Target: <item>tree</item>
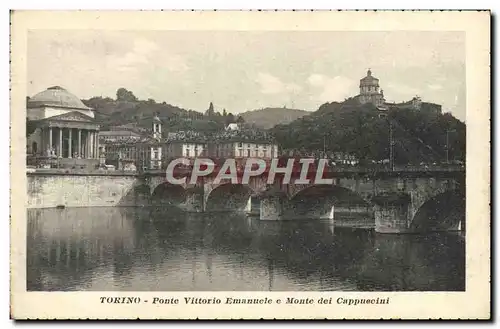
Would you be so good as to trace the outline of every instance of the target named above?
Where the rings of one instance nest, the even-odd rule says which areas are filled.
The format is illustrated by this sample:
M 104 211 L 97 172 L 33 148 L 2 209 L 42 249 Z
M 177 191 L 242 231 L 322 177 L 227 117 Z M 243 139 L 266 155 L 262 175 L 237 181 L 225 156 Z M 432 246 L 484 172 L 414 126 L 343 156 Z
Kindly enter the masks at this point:
M 119 88 L 117 91 L 116 96 L 117 94 L 117 100 L 120 101 L 126 101 L 133 102 L 137 101 L 137 97 L 130 91 L 124 88 Z
M 214 107 L 212 102 L 210 102 L 209 107 L 205 114 L 210 117 L 214 115 L 215 111 L 214 112 Z
M 223 111 L 223 115 L 222 113 L 223 117 L 224 117 L 228 116 L 227 115 L 226 109 L 224 107 Z
M 225 118 L 225 124 L 227 125 L 231 123 L 234 123 L 235 121 L 234 115 L 232 113 L 228 113 L 226 117 Z
M 240 115 L 239 115 L 236 121 L 238 124 L 242 124 L 246 122 L 245 121 L 244 118 Z

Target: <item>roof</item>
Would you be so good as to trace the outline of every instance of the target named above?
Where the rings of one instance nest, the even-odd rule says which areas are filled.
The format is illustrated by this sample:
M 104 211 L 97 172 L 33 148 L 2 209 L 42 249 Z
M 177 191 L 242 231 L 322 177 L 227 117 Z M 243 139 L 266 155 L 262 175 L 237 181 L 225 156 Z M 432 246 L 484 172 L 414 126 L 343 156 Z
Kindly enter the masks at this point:
M 93 110 L 85 105 L 84 105 L 82 101 L 76 96 L 65 89 L 59 86 L 55 86 L 47 89 L 35 95 L 28 100 L 28 108 L 47 106 L 59 107 L 72 109 L 76 109 Z
M 231 123 L 227 125 L 226 130 L 239 130 L 239 125 L 236 123 Z
M 363 84 L 375 83 L 379 81 L 380 80 L 372 76 L 372 73 L 370 69 L 367 72 L 367 76 L 361 79 L 360 78 L 360 83 Z
M 123 136 L 140 137 L 140 135 L 132 131 L 128 130 L 112 130 L 108 131 L 101 131 L 100 130 L 99 135 L 106 136 Z

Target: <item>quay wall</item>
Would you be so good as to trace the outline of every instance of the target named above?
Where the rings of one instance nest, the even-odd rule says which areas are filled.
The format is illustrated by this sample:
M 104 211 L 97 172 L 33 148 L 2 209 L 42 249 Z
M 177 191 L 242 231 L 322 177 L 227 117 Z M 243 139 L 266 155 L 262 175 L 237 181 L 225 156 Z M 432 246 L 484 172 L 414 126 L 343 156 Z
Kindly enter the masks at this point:
M 149 201 L 149 191 L 140 188 L 140 184 L 136 176 L 132 174 L 95 174 L 33 173 L 27 175 L 27 191 L 28 201 L 27 208 L 50 208 L 59 206 L 72 207 L 120 206 L 138 206 L 147 205 Z

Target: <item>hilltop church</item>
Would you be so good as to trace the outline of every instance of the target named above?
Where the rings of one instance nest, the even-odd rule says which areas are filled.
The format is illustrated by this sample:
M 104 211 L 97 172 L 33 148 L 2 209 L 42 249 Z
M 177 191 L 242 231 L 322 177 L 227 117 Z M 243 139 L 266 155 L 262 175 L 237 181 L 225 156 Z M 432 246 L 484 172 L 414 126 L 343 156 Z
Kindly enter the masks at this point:
M 380 88 L 379 79 L 372 75 L 372 72 L 369 68 L 366 76 L 361 79 L 359 87 L 360 91 L 358 95 L 354 97 L 362 104 L 372 103 L 380 112 L 386 111 L 392 107 L 415 110 L 420 111 L 424 111 L 439 114 L 443 111 L 441 105 L 427 102 L 422 102 L 421 98 L 417 96 L 408 101 L 400 103 L 391 102 L 387 102 L 384 96 L 384 92 Z

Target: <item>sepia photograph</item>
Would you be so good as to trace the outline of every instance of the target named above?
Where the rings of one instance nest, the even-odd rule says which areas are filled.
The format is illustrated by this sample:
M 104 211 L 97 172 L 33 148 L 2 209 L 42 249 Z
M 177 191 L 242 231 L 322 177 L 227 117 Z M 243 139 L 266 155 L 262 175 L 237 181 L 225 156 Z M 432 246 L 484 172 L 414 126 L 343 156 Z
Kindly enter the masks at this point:
M 211 27 L 186 29 L 164 28 L 91 28 L 49 26 L 24 30 L 23 76 L 17 80 L 17 126 L 10 129 L 25 152 L 15 170 L 22 171 L 25 202 L 14 221 L 24 221 L 22 269 L 25 293 L 98 292 L 92 304 L 150 304 L 251 304 L 333 304 L 343 306 L 395 307 L 392 292 L 468 293 L 470 233 L 489 239 L 489 213 L 470 213 L 469 175 L 487 172 L 469 165 L 470 153 L 489 152 L 489 140 L 470 141 L 471 129 L 483 129 L 489 137 L 489 120 L 489 108 L 472 107 L 483 115 L 471 118 L 471 95 L 489 103 L 489 96 L 470 93 L 470 63 L 467 50 L 468 36 L 465 29 L 326 29 L 319 27 L 299 29 L 247 29 Z M 489 194 L 475 193 L 476 203 L 489 212 Z M 489 25 L 489 12 L 473 15 Z M 311 299 L 299 293 L 327 293 Z M 369 298 L 348 293 L 372 292 Z M 482 154 L 487 166 L 489 173 L 489 154 Z M 279 302 L 271 293 L 284 293 Z M 146 297 L 131 292 L 154 293 Z M 175 303 L 174 293 L 184 293 Z

